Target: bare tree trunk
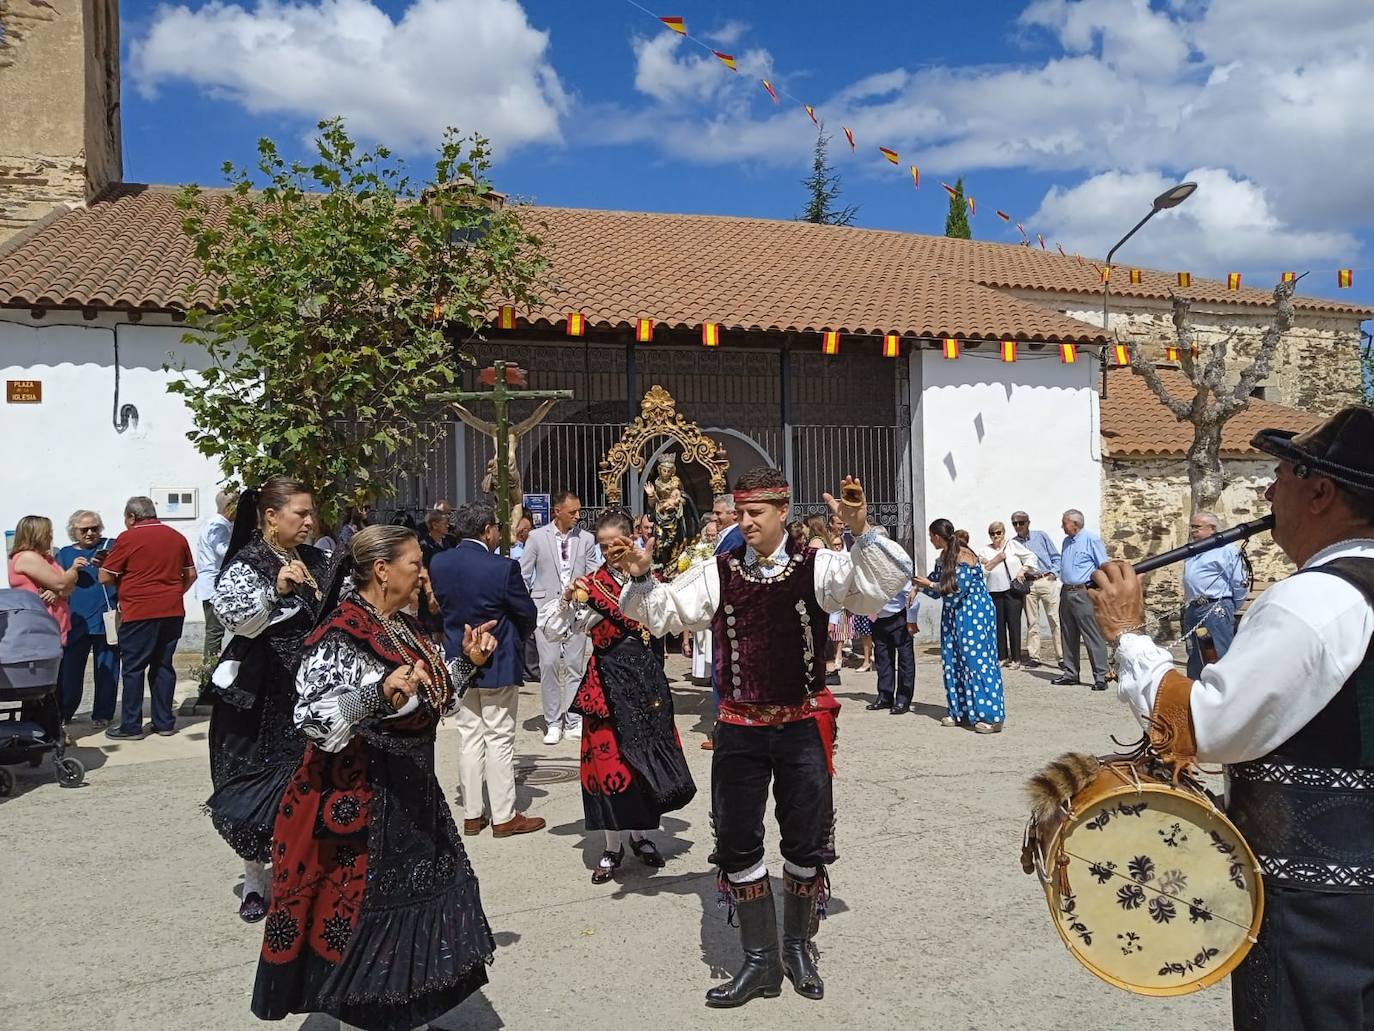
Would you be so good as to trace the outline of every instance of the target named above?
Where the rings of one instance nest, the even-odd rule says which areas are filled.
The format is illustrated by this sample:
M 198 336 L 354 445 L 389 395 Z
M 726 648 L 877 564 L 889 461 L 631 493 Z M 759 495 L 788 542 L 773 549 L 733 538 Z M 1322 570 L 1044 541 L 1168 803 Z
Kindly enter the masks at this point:
M 1193 513 L 1215 509 L 1225 484 L 1220 458 L 1222 423 L 1213 422 L 1195 427 L 1194 439 L 1187 453 L 1187 461 Z

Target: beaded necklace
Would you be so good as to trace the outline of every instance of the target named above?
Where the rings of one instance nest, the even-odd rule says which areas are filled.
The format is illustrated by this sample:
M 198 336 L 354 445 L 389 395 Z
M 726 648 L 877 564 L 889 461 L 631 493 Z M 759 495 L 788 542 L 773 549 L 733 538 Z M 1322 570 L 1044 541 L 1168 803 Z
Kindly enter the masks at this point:
M 427 662 L 432 674 L 431 683 L 427 685 L 422 684 L 427 698 L 435 712 L 442 714 L 452 696 L 452 684 L 442 658 L 433 647 L 421 637 L 415 634 L 405 622 L 395 617 L 385 617 L 369 602 L 359 595 L 359 599 L 379 622 L 395 650 L 404 658 L 419 657 Z
M 317 594 L 321 593 L 317 582 L 304 562 L 300 559 L 297 549 L 293 547 L 289 549 L 283 548 L 273 540 L 269 540 L 264 534 L 264 541 L 272 552 L 281 560 L 284 566 L 292 562 L 300 562 L 304 572 L 303 582 L 313 588 Z

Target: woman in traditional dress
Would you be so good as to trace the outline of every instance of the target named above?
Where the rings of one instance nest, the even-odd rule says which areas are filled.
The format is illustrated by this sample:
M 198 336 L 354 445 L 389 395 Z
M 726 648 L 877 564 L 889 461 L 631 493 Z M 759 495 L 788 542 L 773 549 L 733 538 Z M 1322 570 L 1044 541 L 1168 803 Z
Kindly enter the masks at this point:
M 941 723 L 945 726 L 970 725 L 978 734 L 1000 733 L 1005 720 L 1003 683 L 997 653 L 994 607 L 985 582 L 982 562 L 957 535 L 951 521 L 937 518 L 929 527 L 930 543 L 941 551 L 934 579 L 918 576 L 912 579 L 928 596 L 942 598 L 941 629 L 941 650 L 948 711 Z
M 329 564 L 325 554 L 304 543 L 313 530 L 313 499 L 308 487 L 296 480 L 278 476 L 241 496 L 233 532 L 212 601 L 216 614 L 231 636 L 210 679 L 214 701 L 209 730 L 210 768 L 214 791 L 205 806 L 217 831 L 244 861 L 244 878 L 239 916 L 250 923 L 260 920 L 267 914 L 271 836 L 278 804 L 306 746 L 294 723 L 295 677 L 303 642 L 320 617 Z
M 562 640 L 576 633 L 588 633 L 594 650 L 571 708 L 584 717 L 580 769 L 586 830 L 604 832 L 607 845 L 591 876 L 594 885 L 609 881 L 624 859 L 625 842 L 648 867 L 663 867 L 664 859 L 647 832 L 658 829 L 663 813 L 683 808 L 696 792 L 676 729 L 671 691 L 652 637 L 644 627 L 622 615 L 618 598 L 629 576 L 605 563 L 593 574 L 573 582 L 562 597 L 550 601 L 540 613 L 539 625 L 550 640 Z M 596 538 L 603 551 L 610 543 L 633 532 L 628 515 L 610 510 L 597 521 Z
M 465 631 L 462 656 L 448 659 L 404 609 L 416 603 L 423 568 L 421 548 L 414 531 L 398 526 L 371 526 L 354 534 L 349 547 L 353 580 L 340 603 L 308 638 L 297 676 L 296 723 L 310 741 L 279 806 L 274 834 L 272 895 L 251 1009 L 261 1019 L 281 1019 L 291 1013 L 323 1012 L 367 1031 L 408 1031 L 450 1010 L 485 983 L 495 944 L 481 906 L 477 882 L 433 769 L 436 726 L 496 646 L 491 623 Z

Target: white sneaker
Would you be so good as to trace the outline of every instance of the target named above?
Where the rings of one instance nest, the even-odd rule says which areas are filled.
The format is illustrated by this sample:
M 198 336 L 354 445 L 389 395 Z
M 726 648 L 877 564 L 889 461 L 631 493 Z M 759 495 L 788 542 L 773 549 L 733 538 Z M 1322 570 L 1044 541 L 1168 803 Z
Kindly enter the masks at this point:
M 564 734 L 565 738 L 571 740 L 580 740 L 582 736 L 582 729 L 580 721 L 579 723 L 566 728 Z
M 560 741 L 563 733 L 561 725 L 557 724 L 553 724 L 548 727 L 543 737 L 543 743 L 546 745 L 555 745 Z

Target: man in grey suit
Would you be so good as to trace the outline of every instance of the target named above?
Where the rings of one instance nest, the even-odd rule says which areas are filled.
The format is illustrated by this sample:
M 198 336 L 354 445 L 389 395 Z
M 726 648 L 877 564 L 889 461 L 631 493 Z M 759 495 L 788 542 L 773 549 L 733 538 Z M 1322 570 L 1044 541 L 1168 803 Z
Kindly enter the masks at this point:
M 577 526 L 581 510 L 580 499 L 570 491 L 561 491 L 552 498 L 551 523 L 530 533 L 520 560 L 521 571 L 536 607 L 541 609 L 549 600 L 559 597 L 572 581 L 595 571 L 599 558 L 594 536 Z M 574 634 L 561 644 L 549 641 L 540 629 L 535 634 L 539 655 L 543 706 L 547 729 L 542 741 L 549 746 L 555 744 L 565 735 L 572 740 L 581 738 L 581 717 L 568 711 L 584 674 L 587 658 L 586 634 Z

